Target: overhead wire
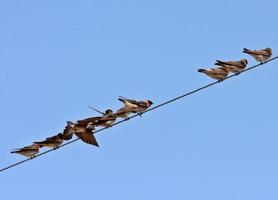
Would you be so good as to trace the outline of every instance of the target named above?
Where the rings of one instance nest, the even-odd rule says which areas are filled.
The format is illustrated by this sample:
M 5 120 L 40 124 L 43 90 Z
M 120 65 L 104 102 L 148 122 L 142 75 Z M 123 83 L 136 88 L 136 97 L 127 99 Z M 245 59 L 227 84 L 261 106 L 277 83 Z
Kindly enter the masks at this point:
M 274 60 L 278 59 L 278 55 L 264 62 L 261 62 L 251 67 L 247 68 L 239 74 L 233 74 L 227 77 L 221 81 L 216 81 L 209 84 L 203 86 L 191 91 L 164 102 L 147 110 L 142 112 L 143 114 L 154 110 L 171 103 L 191 95 L 205 89 L 217 84 L 221 83 L 231 78 L 239 75 L 253 69 L 257 68 Z M 53 148 L 43 152 L 33 157 L 29 158 L 23 160 L 10 165 L 1 169 L 0 168 L 0 172 L 2 172 L 14 167 L 22 164 L 26 162 L 34 159 L 41 156 L 53 151 L 57 150 L 68 145 L 77 141 L 81 139 L 77 138 L 61 145 L 57 148 Z M 137 113 L 125 119 L 119 121 L 115 123 L 109 127 L 105 127 L 97 130 L 92 133 L 94 134 L 100 132 L 101 132 L 114 126 L 118 125 L 136 117 L 141 116 L 141 114 Z

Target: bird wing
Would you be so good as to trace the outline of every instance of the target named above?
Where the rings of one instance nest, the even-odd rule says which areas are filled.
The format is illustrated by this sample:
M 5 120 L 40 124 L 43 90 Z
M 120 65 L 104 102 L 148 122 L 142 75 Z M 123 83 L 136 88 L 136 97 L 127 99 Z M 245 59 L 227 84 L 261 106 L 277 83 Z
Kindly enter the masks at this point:
M 88 144 L 91 144 L 96 146 L 99 147 L 99 146 L 96 139 L 92 133 L 88 132 L 75 132 L 75 135 L 79 138 L 84 142 Z
M 57 137 L 58 138 L 50 138 L 43 141 L 35 142 L 33 142 L 41 147 L 51 145 L 60 145 L 63 141 L 63 140 Z
M 64 130 L 63 133 L 63 138 L 66 140 L 70 140 L 72 137 L 74 132 L 73 128 L 68 125 L 67 125 Z
M 136 100 L 130 99 L 120 96 L 119 96 L 118 100 L 124 103 L 124 104 L 129 103 L 135 105 L 137 105 L 138 102 Z
M 217 60 L 218 63 L 226 65 L 235 66 L 242 67 L 243 66 L 241 62 L 237 61 L 221 61 Z
M 57 143 L 60 139 L 61 141 L 61 139 L 57 137 L 52 137 L 54 138 L 49 138 L 44 141 L 44 142 L 49 143 Z
M 270 54 L 270 53 L 263 49 L 259 49 L 261 50 L 256 50 L 251 52 L 251 54 L 258 55 L 269 56 Z
M 128 113 L 132 112 L 132 109 L 126 106 L 125 106 L 121 108 L 114 113 L 113 112 L 113 116 L 117 116 L 116 117 L 120 116 L 124 114 L 128 114 Z
M 139 107 L 146 108 L 148 107 L 147 103 L 144 101 L 138 101 L 137 104 Z
M 99 125 L 110 121 L 116 120 L 116 116 L 112 116 L 110 117 L 104 117 L 98 120 L 98 121 L 93 124 L 97 126 Z
M 54 135 L 56 136 L 48 137 L 45 139 L 48 140 L 59 139 L 58 135 Z
M 131 99 L 121 96 L 117 96 L 121 99 L 126 100 L 131 100 Z
M 260 56 L 258 55 L 269 56 L 270 54 L 266 49 L 252 50 L 251 50 L 244 48 L 244 51 L 243 52 L 248 54 L 256 56 L 256 55 Z
M 36 146 L 32 145 L 28 146 L 26 146 L 20 149 L 21 150 L 35 150 L 38 148 Z
M 94 123 L 100 119 L 102 117 L 90 117 L 92 118 L 87 118 L 82 120 L 78 120 L 77 123 L 78 126 L 87 126 L 87 124 L 91 122 Z
M 47 143 L 48 143 L 49 140 L 47 139 L 48 140 L 40 141 L 36 141 L 32 143 L 34 143 L 40 145 Z

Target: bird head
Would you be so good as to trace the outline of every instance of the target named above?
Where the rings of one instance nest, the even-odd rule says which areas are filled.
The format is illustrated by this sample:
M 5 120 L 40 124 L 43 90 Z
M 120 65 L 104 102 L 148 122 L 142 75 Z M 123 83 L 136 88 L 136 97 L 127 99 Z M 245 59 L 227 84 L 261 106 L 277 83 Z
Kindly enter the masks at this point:
M 240 61 L 246 65 L 248 64 L 248 60 L 244 59 L 243 59 Z
M 272 54 L 272 49 L 268 47 L 269 48 L 265 48 L 265 52 L 266 51 L 270 54 Z
M 149 107 L 154 103 L 150 100 L 146 100 L 145 102 L 147 103 L 148 107 Z
M 111 109 L 107 109 L 105 112 L 105 115 L 113 114 L 113 111 Z
M 64 139 L 64 137 L 62 133 L 58 133 L 57 136 L 59 139 Z

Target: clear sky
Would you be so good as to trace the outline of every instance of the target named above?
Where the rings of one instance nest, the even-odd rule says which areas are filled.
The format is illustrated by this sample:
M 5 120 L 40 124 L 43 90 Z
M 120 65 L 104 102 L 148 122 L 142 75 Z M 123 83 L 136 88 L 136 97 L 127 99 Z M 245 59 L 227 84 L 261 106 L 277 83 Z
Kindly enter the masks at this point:
M 250 57 L 242 53 L 242 47 L 254 49 L 272 47 L 274 55 L 278 55 L 278 4 L 277 0 L 264 1 L 252 0 L 205 1 L 157 0 L 130 1 L 126 0 L 78 1 L 66 0 L 54 1 L 16 0 L 0 2 L 0 67 L 0 82 L 1 100 L 0 109 L 1 131 L 0 168 L 21 161 L 23 157 L 9 153 L 11 149 L 25 146 L 62 131 L 67 120 L 75 120 L 98 115 L 87 107 L 89 105 L 104 110 L 108 108 L 117 109 L 122 105 L 116 98 L 120 95 L 136 99 L 150 99 L 156 104 L 211 82 L 209 78 L 196 72 L 199 67 L 212 67 L 216 59 L 228 60 L 249 59 L 249 67 L 257 63 Z M 161 108 L 96 135 L 100 146 L 99 150 L 80 141 L 6 171 L 0 174 L 1 199 L 21 200 L 26 199 L 65 199 L 69 200 L 84 199 L 113 200 L 173 199 L 208 200 L 278 200 L 278 162 L 277 107 L 278 61 L 276 60 L 260 68 L 249 72 L 170 105 Z

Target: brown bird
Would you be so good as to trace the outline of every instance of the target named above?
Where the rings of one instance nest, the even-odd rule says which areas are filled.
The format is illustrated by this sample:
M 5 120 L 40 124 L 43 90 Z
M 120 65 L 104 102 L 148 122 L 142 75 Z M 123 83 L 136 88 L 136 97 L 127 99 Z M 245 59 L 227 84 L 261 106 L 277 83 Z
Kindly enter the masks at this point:
M 116 117 L 122 118 L 129 119 L 128 114 L 129 116 L 132 112 L 133 114 L 133 109 L 127 106 L 125 106 L 116 111 L 113 115 Z
M 114 123 L 116 120 L 116 116 L 114 115 L 112 110 L 110 109 L 108 109 L 104 112 L 102 112 L 92 107 L 88 106 L 91 110 L 92 109 L 97 112 L 103 115 L 101 116 L 103 117 L 98 117 L 94 123 L 92 124 L 96 126 L 107 127 L 111 127 Z
M 76 123 L 70 122 L 67 123 L 67 125 L 64 130 L 63 133 L 64 140 L 68 140 L 72 139 L 73 134 L 75 133 L 74 128 L 73 130 L 74 125 L 77 125 L 85 127 L 89 129 L 95 129 L 94 125 L 93 125 L 96 121 L 100 119 L 102 117 L 90 117 L 92 118 L 87 118 L 82 120 L 78 120 Z
M 216 68 L 204 69 L 200 69 L 197 71 L 205 74 L 210 77 L 219 81 L 223 81 L 228 75 L 229 72 L 223 67 L 220 67 Z
M 141 117 L 142 112 L 143 112 L 149 108 L 153 103 L 151 100 L 138 101 L 131 99 L 126 98 L 121 96 L 119 96 L 118 100 L 124 103 L 124 104 L 126 108 L 123 107 L 122 110 L 123 110 L 130 113 L 138 113 Z
M 93 131 L 91 131 L 84 127 L 77 127 L 73 128 L 75 129 L 75 135 L 79 138 L 84 142 L 88 144 L 89 144 L 99 147 L 99 146 L 95 137 L 92 132 Z
M 37 142 L 34 142 L 34 144 L 36 144 L 42 147 L 44 147 L 55 148 L 55 149 L 59 147 L 63 142 L 64 141 L 64 137 L 62 133 L 58 133 L 57 135 L 50 137 L 46 138 L 46 140 Z
M 33 157 L 39 153 L 39 150 L 41 146 L 36 144 L 31 144 L 33 145 L 23 147 L 23 148 L 16 149 L 10 152 L 11 153 L 15 153 L 20 154 L 24 156 L 32 158 Z
M 107 109 L 101 118 L 97 120 L 94 124 L 96 126 L 107 127 L 111 127 L 114 123 L 115 122 L 117 117 L 112 113 L 114 112 L 110 109 Z
M 100 119 L 102 118 L 100 117 L 89 117 L 91 118 L 87 118 L 80 120 L 78 120 L 76 124 L 78 124 L 80 126 L 86 126 L 88 128 L 95 129 L 94 124 Z
M 257 50 L 250 50 L 246 48 L 244 48 L 243 51 L 243 53 L 246 53 L 250 55 L 255 58 L 256 61 L 260 62 L 264 62 L 271 58 L 272 54 L 272 49 L 270 48 L 261 49 Z
M 218 61 L 214 64 L 216 65 L 224 67 L 228 72 L 236 73 L 238 74 L 243 71 L 246 67 L 248 63 L 249 62 L 245 59 L 241 59 L 240 61 L 225 61 L 215 60 Z
M 76 123 L 75 123 L 68 121 L 68 124 L 65 130 L 67 131 L 64 131 L 66 136 L 68 136 L 68 138 L 72 137 L 72 133 L 73 134 L 74 134 L 84 142 L 88 144 L 94 145 L 98 147 L 100 147 L 99 146 L 96 139 L 93 134 L 94 129 L 95 131 L 95 126 L 90 124 L 90 121 L 89 123 L 84 125 L 82 124 L 83 122 L 79 124 L 78 122 Z M 71 136 L 69 136 L 70 134 Z

